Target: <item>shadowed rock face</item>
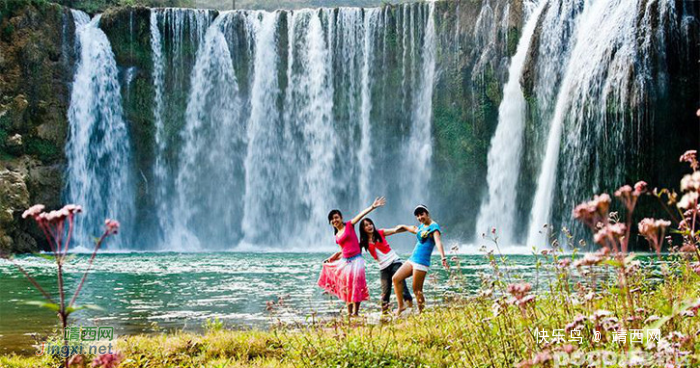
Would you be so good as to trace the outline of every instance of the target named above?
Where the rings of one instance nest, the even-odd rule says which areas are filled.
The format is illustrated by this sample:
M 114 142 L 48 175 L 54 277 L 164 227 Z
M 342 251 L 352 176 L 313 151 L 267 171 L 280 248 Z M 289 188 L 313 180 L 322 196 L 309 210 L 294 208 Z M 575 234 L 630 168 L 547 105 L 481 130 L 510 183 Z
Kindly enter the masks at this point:
M 21 220 L 20 215 L 27 205 L 40 202 L 53 209 L 60 205 L 62 183 L 61 179 L 64 165 L 63 150 L 67 128 L 66 113 L 68 105 L 69 87 L 75 57 L 73 48 L 74 28 L 69 10 L 56 4 L 25 5 L 21 2 L 10 2 L 0 10 L 0 105 L 0 203 L 3 212 L 0 222 L 0 247 L 5 250 L 28 252 L 37 250 L 37 244 L 27 223 Z

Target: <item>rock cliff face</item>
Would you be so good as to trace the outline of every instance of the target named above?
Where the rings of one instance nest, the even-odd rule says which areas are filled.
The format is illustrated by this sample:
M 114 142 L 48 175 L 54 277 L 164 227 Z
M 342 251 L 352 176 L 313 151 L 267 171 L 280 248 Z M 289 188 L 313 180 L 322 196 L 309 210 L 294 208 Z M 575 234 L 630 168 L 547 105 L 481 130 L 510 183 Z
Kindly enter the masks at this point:
M 59 206 L 62 183 L 61 178 L 64 165 L 63 152 L 67 128 L 68 91 L 75 57 L 73 47 L 74 30 L 70 10 L 59 5 L 39 2 L 38 3 L 11 2 L 0 2 L 0 207 L 2 211 L 0 218 L 0 249 L 23 252 L 37 250 L 37 244 L 28 223 L 21 220 L 21 213 L 29 204 L 42 202 L 49 207 Z
M 441 193 L 439 207 L 456 209 L 478 209 L 485 189 L 486 160 L 491 138 L 496 127 L 499 104 L 502 99 L 502 88 L 507 79 L 507 74 L 510 57 L 515 53 L 523 17 L 523 0 L 508 1 L 450 1 L 438 3 L 436 24 L 438 38 L 438 65 L 439 73 L 433 95 L 433 121 L 435 133 L 435 170 L 441 173 L 440 179 L 436 184 L 439 188 L 437 192 Z M 467 216 L 460 210 L 446 212 L 443 221 L 455 224 L 450 230 L 455 236 L 470 237 L 475 226 L 476 214 Z M 471 188 L 467 193 L 463 188 Z

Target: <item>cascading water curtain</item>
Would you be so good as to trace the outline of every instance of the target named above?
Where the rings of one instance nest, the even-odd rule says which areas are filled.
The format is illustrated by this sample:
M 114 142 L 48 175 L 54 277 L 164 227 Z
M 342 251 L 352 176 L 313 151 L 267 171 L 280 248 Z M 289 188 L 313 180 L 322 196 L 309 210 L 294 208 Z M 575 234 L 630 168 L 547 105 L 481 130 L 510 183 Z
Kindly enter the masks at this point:
M 123 235 L 110 246 L 117 248 L 129 244 L 135 206 L 131 163 L 131 150 L 122 111 L 121 95 L 117 67 L 110 43 L 105 34 L 99 28 L 100 15 L 87 22 L 87 14 L 73 10 L 80 54 L 73 83 L 70 106 L 68 111 L 69 133 L 66 150 L 68 165 L 66 175 L 66 201 L 84 206 L 85 215 L 78 217 L 75 235 L 76 244 L 87 249 L 92 249 L 92 235 L 101 233 L 106 217 L 121 221 Z
M 655 28 L 652 20 L 659 17 L 661 26 L 675 23 L 674 3 L 666 1 L 593 1 L 585 3 L 572 40 L 571 54 L 556 100 L 530 217 L 530 227 L 527 239 L 527 245 L 547 246 L 547 231 L 543 231 L 543 224 L 554 222 L 560 225 L 571 224 L 570 209 L 578 202 L 602 188 L 611 188 L 623 184 L 631 162 L 640 153 L 639 138 L 649 135 L 645 112 L 648 107 L 645 103 L 656 91 L 665 87 L 654 84 L 654 69 L 663 76 L 666 66 L 654 64 L 650 55 L 665 51 L 665 40 L 656 36 L 669 31 Z
M 384 216 L 399 212 L 410 215 L 407 202 L 419 201 L 427 191 L 432 153 L 432 90 L 435 78 L 435 45 L 434 4 L 408 4 L 397 8 L 398 14 L 388 8 L 309 9 L 296 11 L 242 11 L 222 12 L 213 20 L 209 14 L 180 9 L 153 9 L 150 19 L 152 57 L 153 107 L 155 133 L 152 194 L 157 207 L 161 250 L 247 249 L 307 249 L 310 242 L 326 249 L 332 247 L 332 233 L 325 218 L 329 209 L 340 208 L 352 212 L 367 206 L 374 196 L 387 194 L 389 181 L 398 194 Z M 388 162 L 398 163 L 398 170 L 411 170 L 413 180 L 397 182 Z M 394 81 L 385 60 L 395 54 L 402 55 L 394 67 L 401 71 L 402 79 Z M 397 111 L 398 116 L 383 116 L 398 99 L 411 108 Z M 403 151 L 385 149 L 382 140 L 402 142 Z M 196 48 L 196 57 L 189 61 L 180 54 Z M 394 121 L 410 122 L 408 129 L 395 125 Z M 178 92 L 188 91 L 184 102 Z M 389 84 L 400 83 L 403 90 Z M 402 41 L 390 45 L 389 39 Z
M 139 48 L 139 31 L 150 30 L 150 63 L 132 62 L 132 55 L 114 57 L 109 40 L 99 27 L 99 16 L 91 21 L 84 13 L 74 12 L 80 56 L 76 68 L 69 111 L 70 131 L 67 145 L 66 200 L 84 205 L 87 211 L 79 238 L 83 244 L 108 216 L 124 223 L 119 247 L 176 250 L 331 250 L 335 244 L 325 215 L 334 207 L 351 216 L 380 194 L 388 197 L 388 205 L 372 215 L 379 226 L 413 222 L 412 207 L 423 202 L 451 221 L 446 228 L 469 224 L 468 234 L 479 236 L 496 226 L 502 244 L 545 247 L 554 228 L 571 227 L 570 208 L 595 192 L 619 185 L 638 165 L 644 141 L 660 128 L 651 111 L 673 86 L 666 49 L 680 48 L 684 58 L 696 51 L 669 38 L 692 36 L 697 16 L 677 13 L 676 2 L 656 0 L 552 0 L 516 2 L 483 0 L 474 24 L 460 24 L 467 16 L 463 4 L 414 3 L 376 8 L 309 9 L 273 12 L 240 10 L 227 12 L 190 9 L 154 9 L 111 19 L 110 37 L 129 32 L 119 41 L 137 43 L 114 51 Z M 480 162 L 459 163 L 460 153 L 478 162 L 483 140 L 490 140 L 486 171 Z M 459 89 L 469 101 L 445 103 L 453 89 Z M 480 192 L 480 180 L 487 188 L 481 201 L 457 198 Z M 454 141 L 446 129 L 464 130 Z M 445 182 L 455 189 L 442 199 Z M 447 202 L 456 200 L 469 208 L 456 208 Z M 522 13 L 522 29 L 512 26 Z M 135 112 L 140 114 L 138 124 L 129 122 Z M 497 115 L 489 103 L 499 101 Z M 453 148 L 474 151 L 445 153 Z M 448 119 L 464 119 L 463 127 Z M 502 90 L 494 89 L 494 82 L 503 83 Z M 133 159 L 153 154 L 153 160 Z M 468 184 L 461 183 L 476 170 Z M 518 33 L 518 43 L 508 38 Z

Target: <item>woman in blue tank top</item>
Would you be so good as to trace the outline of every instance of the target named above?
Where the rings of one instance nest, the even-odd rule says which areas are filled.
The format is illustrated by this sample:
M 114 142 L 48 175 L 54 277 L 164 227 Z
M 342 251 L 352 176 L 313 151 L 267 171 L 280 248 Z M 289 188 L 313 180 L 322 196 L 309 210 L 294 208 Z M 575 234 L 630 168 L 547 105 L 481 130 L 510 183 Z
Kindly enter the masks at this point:
M 439 225 L 433 221 L 426 206 L 422 205 L 418 205 L 414 210 L 414 214 L 419 222 L 419 226 L 409 226 L 405 228 L 412 233 L 416 234 L 417 240 L 413 253 L 407 262 L 396 272 L 392 278 L 395 290 L 397 296 L 402 295 L 403 287 L 403 281 L 408 277 L 413 276 L 413 290 L 418 304 L 419 312 L 423 310 L 425 303 L 423 292 L 424 281 L 430 266 L 430 257 L 436 245 L 441 256 L 442 265 L 449 271 L 449 265 L 448 265 L 441 239 L 441 233 Z M 405 309 L 403 298 L 397 297 L 398 303 L 397 316 Z

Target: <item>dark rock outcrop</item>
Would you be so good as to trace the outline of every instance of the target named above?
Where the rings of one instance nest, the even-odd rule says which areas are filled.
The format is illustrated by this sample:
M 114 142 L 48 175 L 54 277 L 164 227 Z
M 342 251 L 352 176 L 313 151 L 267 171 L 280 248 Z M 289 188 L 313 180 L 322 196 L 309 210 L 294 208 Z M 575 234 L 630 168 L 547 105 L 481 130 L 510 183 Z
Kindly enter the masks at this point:
M 18 2 L 0 3 L 0 78 L 0 249 L 18 252 L 37 251 L 37 243 L 34 239 L 39 234 L 32 234 L 20 217 L 23 210 L 35 203 L 44 203 L 48 208 L 60 206 L 61 180 L 64 164 L 63 150 L 68 127 L 66 113 L 69 102 L 69 87 L 75 58 L 73 46 L 74 27 L 71 13 L 67 8 L 51 3 L 28 3 Z

